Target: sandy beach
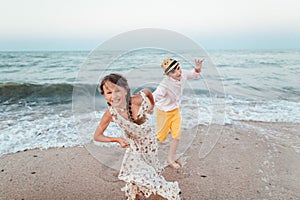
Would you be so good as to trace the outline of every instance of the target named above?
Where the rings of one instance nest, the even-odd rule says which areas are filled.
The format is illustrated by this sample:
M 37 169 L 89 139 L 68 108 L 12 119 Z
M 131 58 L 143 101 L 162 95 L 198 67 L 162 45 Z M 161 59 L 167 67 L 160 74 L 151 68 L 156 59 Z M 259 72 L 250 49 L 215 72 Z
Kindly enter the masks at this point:
M 167 167 L 163 174 L 166 179 L 171 181 L 178 180 L 182 193 L 182 199 L 282 199 L 300 199 L 300 155 L 299 148 L 300 140 L 300 124 L 280 123 L 239 122 L 243 125 L 228 125 L 224 126 L 212 125 L 217 129 L 222 129 L 221 137 L 210 153 L 204 159 L 199 159 L 199 150 L 203 140 L 203 135 L 209 127 L 205 126 L 197 126 L 199 133 L 183 156 L 185 163 L 181 169 L 177 170 Z M 0 199 L 102 199 L 109 199 L 114 200 L 125 199 L 124 194 L 120 189 L 124 186 L 124 182 L 117 180 L 118 171 L 109 168 L 102 164 L 83 147 L 74 147 L 70 148 L 55 148 L 44 150 L 37 149 L 0 156 Z M 256 130 L 266 130 L 274 135 L 265 135 Z M 149 199 L 164 199 L 160 197 L 152 195 Z M 288 142 L 290 136 L 294 137 Z

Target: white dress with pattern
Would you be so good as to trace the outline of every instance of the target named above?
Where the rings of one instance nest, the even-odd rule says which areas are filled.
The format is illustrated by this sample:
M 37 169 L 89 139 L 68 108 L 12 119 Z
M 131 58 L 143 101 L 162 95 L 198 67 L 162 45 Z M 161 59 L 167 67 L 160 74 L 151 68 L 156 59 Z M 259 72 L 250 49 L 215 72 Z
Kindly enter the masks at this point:
M 179 200 L 180 198 L 179 194 L 180 190 L 177 182 L 167 182 L 161 174 L 163 168 L 158 159 L 157 150 L 158 152 L 158 147 L 156 138 L 153 127 L 148 119 L 143 123 L 139 125 L 129 121 L 118 113 L 115 108 L 111 107 L 109 109 L 113 119 L 123 131 L 126 138 L 130 144 L 130 147 L 126 149 L 118 178 L 126 182 L 126 186 L 121 189 L 125 192 L 126 199 L 134 200 L 137 194 L 141 194 L 148 198 L 152 194 L 157 194 L 169 200 Z M 140 93 L 143 98 L 143 101 L 140 107 L 138 117 L 143 117 L 146 113 L 149 103 L 145 94 L 141 92 Z

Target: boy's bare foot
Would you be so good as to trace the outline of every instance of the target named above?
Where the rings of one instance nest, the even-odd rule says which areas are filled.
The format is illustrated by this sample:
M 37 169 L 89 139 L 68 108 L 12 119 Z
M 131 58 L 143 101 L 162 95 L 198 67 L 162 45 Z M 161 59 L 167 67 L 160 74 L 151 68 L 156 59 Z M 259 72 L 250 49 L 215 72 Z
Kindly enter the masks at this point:
M 177 163 L 182 167 L 184 164 L 184 160 L 183 162 L 180 158 L 175 161 Z
M 174 161 L 169 162 L 171 161 L 168 162 L 169 166 L 170 166 L 175 169 L 179 169 L 181 166 L 177 163 Z

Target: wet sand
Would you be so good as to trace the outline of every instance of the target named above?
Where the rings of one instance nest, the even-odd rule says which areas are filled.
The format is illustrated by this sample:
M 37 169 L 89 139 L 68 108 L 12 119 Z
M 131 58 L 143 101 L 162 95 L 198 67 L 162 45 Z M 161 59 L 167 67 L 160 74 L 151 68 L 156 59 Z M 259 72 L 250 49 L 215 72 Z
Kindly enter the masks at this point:
M 300 124 L 277 123 L 239 122 L 239 124 L 222 126 L 214 125 L 210 127 L 204 126 L 199 126 L 190 146 L 184 153 L 182 160 L 186 161 L 180 170 L 167 167 L 163 174 L 166 179 L 172 181 L 178 181 L 182 192 L 182 199 L 283 199 L 300 199 L 300 132 Z M 114 200 L 125 199 L 124 194 L 120 189 L 124 186 L 124 182 L 117 180 L 118 171 L 104 165 L 98 160 L 84 147 L 74 147 L 70 148 L 53 148 L 45 150 L 36 149 L 0 156 L 0 199 L 102 199 Z M 219 140 L 210 153 L 203 158 L 199 159 L 199 150 L 205 139 L 204 133 L 210 128 L 222 131 Z M 149 199 L 164 199 L 158 196 L 152 195 Z

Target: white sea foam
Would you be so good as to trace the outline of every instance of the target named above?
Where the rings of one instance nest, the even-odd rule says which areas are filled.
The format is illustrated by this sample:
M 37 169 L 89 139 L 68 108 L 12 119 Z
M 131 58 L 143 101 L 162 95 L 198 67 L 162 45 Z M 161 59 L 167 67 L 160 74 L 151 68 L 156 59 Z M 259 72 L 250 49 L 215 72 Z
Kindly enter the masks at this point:
M 60 108 L 56 110 L 54 107 L 45 107 L 41 108 L 33 107 L 30 109 L 24 109 L 21 111 L 10 111 L 10 115 L 2 116 L 1 127 L 0 142 L 1 140 L 0 155 L 10 153 L 36 148 L 66 147 L 82 145 L 93 140 L 93 134 L 98 123 L 102 116 L 103 112 L 99 111 L 83 114 L 79 116 L 74 116 L 71 111 Z M 181 112 L 182 118 L 182 126 L 183 130 L 190 129 L 198 125 L 207 125 L 215 123 L 220 124 L 230 124 L 234 121 L 249 121 L 272 122 L 277 122 L 300 123 L 300 102 L 292 102 L 284 100 L 274 100 L 270 101 L 242 99 L 231 97 L 226 98 L 224 106 L 214 105 L 209 97 L 202 96 L 195 99 L 189 99 L 185 97 L 182 102 Z M 112 123 L 104 133 L 111 136 L 117 137 L 123 134 L 116 124 Z M 103 145 L 110 146 L 113 144 L 103 143 L 97 145 Z M 154 114 L 150 119 L 155 122 Z
M 0 154 L 10 153 L 34 148 L 65 147 L 83 144 L 92 140 L 93 133 L 103 112 L 97 112 L 89 114 L 85 114 L 77 118 L 68 111 L 63 111 L 57 113 L 49 108 L 44 108 L 44 112 L 41 112 L 41 109 L 36 110 L 30 109 L 24 110 L 23 113 L 11 113 L 10 116 L 6 116 L 7 120 L 1 122 L 1 132 L 0 139 L 1 141 Z M 181 110 L 182 118 L 183 119 L 182 128 L 187 129 L 193 128 L 197 125 L 208 125 L 215 121 L 212 118 L 214 112 L 225 112 L 225 116 L 218 121 L 222 124 L 227 124 L 233 121 L 250 121 L 273 122 L 292 122 L 290 123 L 300 122 L 300 103 L 296 102 L 291 102 L 283 100 L 263 101 L 244 100 L 231 97 L 227 98 L 223 110 L 215 110 L 210 98 L 206 97 L 197 98 L 197 103 L 195 104 L 194 100 L 190 100 L 184 99 Z M 122 135 L 120 130 L 113 122 L 104 133 L 115 137 Z M 108 146 L 111 144 L 103 144 Z M 155 120 L 152 115 L 152 120 Z
M 274 122 L 281 122 L 300 123 L 300 102 L 295 102 L 283 100 L 253 100 L 241 99 L 230 97 L 226 101 L 226 115 L 229 120 L 233 120 L 242 121 L 240 120 L 249 121 Z

